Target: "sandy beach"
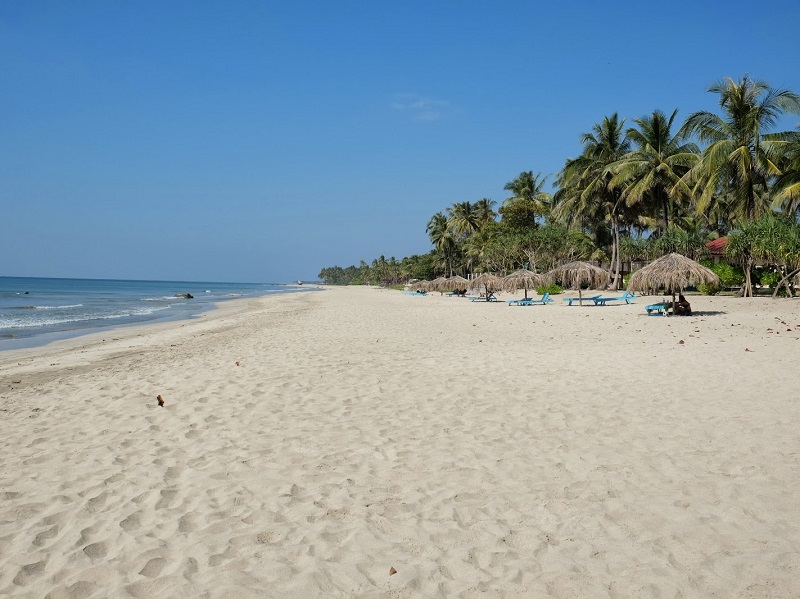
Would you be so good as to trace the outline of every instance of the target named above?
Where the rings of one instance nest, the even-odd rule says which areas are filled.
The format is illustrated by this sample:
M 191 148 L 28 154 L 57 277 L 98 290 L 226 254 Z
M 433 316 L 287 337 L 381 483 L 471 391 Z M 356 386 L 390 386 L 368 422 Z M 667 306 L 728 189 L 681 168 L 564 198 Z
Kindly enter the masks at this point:
M 800 300 L 691 297 L 695 317 L 646 317 L 643 306 L 659 298 L 640 298 L 633 304 L 567 308 L 560 299 L 548 306 L 512 307 L 438 296 L 415 297 L 373 288 L 330 288 L 323 291 L 236 301 L 194 320 L 123 329 L 0 355 L 0 595 L 40 598 L 119 597 L 564 597 L 800 597 L 800 406 L 796 371 L 800 345 Z

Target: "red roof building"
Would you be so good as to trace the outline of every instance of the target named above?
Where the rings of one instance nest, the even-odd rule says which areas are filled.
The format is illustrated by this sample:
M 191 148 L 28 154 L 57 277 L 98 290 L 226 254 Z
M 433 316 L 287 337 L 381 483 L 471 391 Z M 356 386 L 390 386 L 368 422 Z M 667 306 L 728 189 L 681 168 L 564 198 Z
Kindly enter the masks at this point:
M 712 255 L 716 256 L 720 256 L 724 254 L 724 249 L 728 243 L 728 237 L 721 237 L 714 240 L 707 242 L 706 245 Z

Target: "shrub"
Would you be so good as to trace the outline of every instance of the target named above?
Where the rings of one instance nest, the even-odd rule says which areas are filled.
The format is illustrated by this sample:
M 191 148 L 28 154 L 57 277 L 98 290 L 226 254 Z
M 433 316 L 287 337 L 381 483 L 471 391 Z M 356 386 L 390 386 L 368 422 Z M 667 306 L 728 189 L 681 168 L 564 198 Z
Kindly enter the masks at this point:
M 623 276 L 623 289 L 627 289 L 628 288 L 629 280 L 633 273 L 629 273 Z
M 721 287 L 717 285 L 699 284 L 697 288 L 699 292 L 704 295 L 708 295 L 712 296 L 717 294 L 721 291 Z
M 768 288 L 772 291 L 774 291 L 776 285 L 782 280 L 783 276 L 779 271 L 768 271 L 762 273 L 760 277 L 760 285 Z M 785 287 L 781 287 L 778 292 L 778 296 L 786 296 L 786 291 Z
M 760 285 L 773 289 L 776 284 L 781 280 L 782 276 L 778 272 L 774 271 L 769 271 L 763 273 L 760 278 Z
M 563 288 L 555 283 L 551 283 L 546 285 L 541 286 L 536 289 L 537 294 L 542 295 L 545 293 L 550 293 L 551 295 L 555 295 L 563 292 Z
M 742 285 L 744 282 L 744 273 L 741 267 L 733 266 L 723 262 L 720 262 L 715 264 L 710 261 L 702 261 L 701 264 L 707 267 L 720 277 L 722 287 L 736 287 Z

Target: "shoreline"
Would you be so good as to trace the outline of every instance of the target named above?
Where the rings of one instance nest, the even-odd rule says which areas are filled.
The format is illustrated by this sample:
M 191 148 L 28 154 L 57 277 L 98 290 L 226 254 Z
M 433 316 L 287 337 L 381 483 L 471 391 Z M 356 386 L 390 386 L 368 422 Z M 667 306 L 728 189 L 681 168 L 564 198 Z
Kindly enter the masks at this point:
M 197 306 L 186 306 L 183 310 L 139 320 L 135 319 L 129 322 L 97 321 L 101 324 L 59 331 L 40 333 L 18 337 L 0 338 L 0 355 L 6 352 L 45 347 L 58 342 L 97 334 L 116 335 L 115 331 L 133 327 L 152 325 L 186 321 L 199 318 L 204 314 L 215 311 L 229 302 L 265 297 L 274 294 L 280 295 L 319 290 L 310 286 L 308 289 L 293 289 L 289 291 L 266 291 L 260 294 L 206 302 L 200 295 Z
M 140 323 L 132 323 L 53 340 L 45 344 L 15 349 L 0 350 L 0 390 L 4 382 L 3 375 L 12 362 L 29 362 L 34 360 L 59 359 L 69 358 L 73 353 L 90 356 L 82 362 L 99 361 L 109 355 L 117 355 L 138 347 L 148 347 L 154 339 L 179 340 L 213 332 L 216 327 L 223 326 L 224 319 L 233 317 L 253 308 L 252 303 L 266 298 L 296 295 L 292 294 L 268 294 L 256 297 L 237 298 L 211 304 L 208 309 L 184 317 L 170 318 Z M 61 362 L 48 365 L 57 367 L 56 372 L 64 367 Z M 12 369 L 12 373 L 17 374 L 25 370 L 19 371 Z
M 277 596 L 551 596 L 794 596 L 800 593 L 800 509 L 793 488 L 800 462 L 800 406 L 795 400 L 795 356 L 800 346 L 800 301 L 692 296 L 693 317 L 646 317 L 644 297 L 629 305 L 512 307 L 438 296 L 412 297 L 388 289 L 327 287 L 324 294 L 298 293 L 234 300 L 196 320 L 142 325 L 111 338 L 94 335 L 0 357 L 0 402 L 6 434 L 0 445 L 0 593 L 30 596 L 263 596 L 266 589 Z

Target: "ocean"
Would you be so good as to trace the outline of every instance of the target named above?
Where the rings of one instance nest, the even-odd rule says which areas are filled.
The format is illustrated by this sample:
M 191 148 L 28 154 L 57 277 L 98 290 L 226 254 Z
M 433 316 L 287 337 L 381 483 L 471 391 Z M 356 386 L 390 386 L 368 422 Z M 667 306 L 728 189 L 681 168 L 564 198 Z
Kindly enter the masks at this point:
M 214 304 L 236 298 L 261 296 L 269 294 L 308 291 L 309 287 L 286 285 L 243 283 L 77 279 L 10 277 L 0 277 L 0 350 L 16 349 L 41 345 L 56 340 L 125 325 L 188 318 L 212 308 Z M 180 297 L 181 294 L 190 294 L 192 298 Z

